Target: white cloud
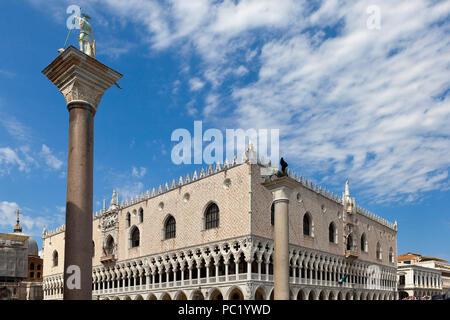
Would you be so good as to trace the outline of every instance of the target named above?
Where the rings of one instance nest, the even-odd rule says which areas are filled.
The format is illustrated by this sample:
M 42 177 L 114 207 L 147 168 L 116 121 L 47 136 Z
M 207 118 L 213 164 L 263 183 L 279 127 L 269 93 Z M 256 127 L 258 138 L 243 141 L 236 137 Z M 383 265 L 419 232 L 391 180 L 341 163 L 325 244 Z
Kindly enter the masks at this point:
M 203 83 L 199 78 L 195 77 L 189 80 L 190 91 L 197 91 L 202 89 L 204 85 L 204 81 Z
M 282 138 L 282 152 L 303 170 L 313 172 L 321 168 L 342 179 L 347 176 L 379 200 L 392 200 L 401 195 L 444 188 L 448 185 L 448 168 L 450 164 L 450 108 L 449 97 L 437 99 L 449 86 L 448 76 L 450 63 L 450 43 L 447 39 L 448 23 L 441 27 L 437 26 L 436 10 L 426 8 L 433 5 L 423 1 L 416 1 L 401 5 L 385 2 L 379 5 L 382 9 L 382 26 L 380 31 L 368 30 L 365 26 L 364 4 L 347 4 L 343 6 L 328 6 L 329 1 L 310 19 L 319 23 L 318 27 L 342 17 L 345 22 L 342 33 L 333 38 L 322 39 L 319 46 L 309 34 L 299 34 L 286 38 L 274 39 L 264 44 L 260 58 L 261 65 L 258 81 L 234 90 L 234 98 L 239 102 L 234 117 L 243 127 L 279 127 Z M 440 8 L 450 12 L 449 5 Z
M 16 216 L 16 211 L 18 207 L 17 203 L 14 202 L 2 201 L 0 203 L 0 225 L 2 228 L 7 227 L 11 227 L 11 231 L 8 231 L 12 233 L 12 227 L 16 224 L 17 214 Z
M 147 171 L 148 170 L 144 167 L 136 168 L 137 167 L 132 167 L 132 176 L 137 178 L 141 178 L 144 177 Z
M 196 102 L 195 100 L 191 100 L 190 102 L 186 104 L 186 108 L 189 115 L 192 116 L 196 115 L 198 112 L 197 108 L 195 108 L 195 104 Z
M 14 117 L 10 115 L 4 113 L 0 113 L 0 123 L 11 136 L 17 140 L 22 141 L 30 141 L 31 138 L 30 129 L 28 128 L 19 121 Z
M 210 93 L 206 98 L 206 105 L 203 111 L 203 114 L 207 117 L 211 116 L 216 110 L 218 106 L 219 102 L 219 96 L 216 94 Z
M 46 164 L 51 168 L 55 170 L 57 170 L 61 168 L 63 164 L 63 162 L 53 155 L 49 147 L 44 144 L 43 143 L 40 155 L 44 158 Z
M 134 198 L 138 195 L 144 191 L 144 185 L 141 181 L 136 183 L 126 183 L 122 185 L 117 188 L 117 191 L 120 197 L 121 201 L 124 200 Z
M 16 76 L 16 73 L 9 71 L 1 69 L 0 70 L 0 75 L 2 75 L 8 78 L 12 78 Z
M 316 10 L 304 1 L 224 1 L 216 4 L 200 1 L 190 3 L 174 2 L 163 10 L 155 3 L 151 4 L 159 8 L 150 19 L 141 15 L 132 19 L 149 27 L 152 31 L 151 41 L 154 48 L 165 48 L 183 41 L 192 45 L 193 51 L 203 59 L 203 75 L 212 85 L 212 90 L 206 96 L 203 114 L 207 119 L 216 113 L 219 101 L 226 98 L 228 91 L 218 89 L 231 71 L 229 66 L 241 61 L 250 62 L 258 55 L 260 66 L 258 79 L 254 83 L 233 87 L 231 102 L 235 103 L 234 115 L 228 119 L 229 123 L 238 123 L 240 127 L 279 128 L 282 140 L 282 151 L 306 172 L 333 173 L 327 175 L 333 184 L 349 175 L 360 186 L 380 200 L 393 199 L 398 196 L 448 187 L 448 173 L 450 148 L 449 135 L 450 110 L 448 97 L 436 98 L 449 88 L 448 72 L 450 61 L 448 36 L 448 23 L 442 20 L 450 11 L 449 2 L 413 1 L 404 4 L 381 0 L 376 3 L 381 9 L 381 30 L 368 30 L 366 26 L 368 1 L 322 1 Z M 261 42 L 260 49 L 248 49 L 258 35 L 255 30 L 270 30 L 269 36 L 258 38 Z M 239 73 L 244 74 L 248 67 L 242 64 Z M 117 1 L 106 1 L 113 7 L 117 6 Z M 271 35 L 283 29 L 283 35 Z M 337 31 L 329 36 L 330 29 Z
M 9 173 L 12 167 L 14 166 L 18 166 L 19 170 L 22 171 L 28 171 L 28 168 L 26 164 L 23 160 L 19 158 L 18 154 L 12 149 L 8 147 L 4 147 L 6 148 L 0 148 L 0 175 L 2 174 Z
M 308 1 L 290 1 L 252 0 L 211 2 L 207 1 L 171 1 L 167 6 L 155 1 L 96 0 L 95 4 L 101 4 L 116 16 L 143 26 L 146 31 L 143 40 L 151 44 L 152 49 L 181 48 L 182 56 L 194 54 L 201 58 L 202 78 L 211 84 L 211 91 L 207 92 L 203 110 L 197 110 L 209 119 L 217 113 L 219 102 L 235 110 L 231 113 L 221 114 L 219 127 L 231 122 L 234 127 L 280 128 L 281 140 L 281 152 L 304 172 L 325 176 L 324 183 L 338 183 L 348 176 L 372 198 L 379 200 L 394 200 L 404 195 L 409 202 L 421 192 L 438 189 L 449 190 L 448 172 L 450 155 L 450 116 L 449 95 L 443 96 L 450 85 L 448 78 L 450 62 L 449 20 L 450 5 L 448 1 L 415 0 L 406 2 L 380 1 L 319 1 L 316 8 Z M 246 84 L 234 83 L 231 89 L 224 85 L 226 77 L 234 73 L 230 66 L 242 66 L 241 71 L 259 68 L 258 77 L 254 82 Z M 367 30 L 366 23 L 368 16 L 365 9 L 374 3 L 381 9 L 381 30 Z
M 249 72 L 247 68 L 242 65 L 240 65 L 235 71 L 234 69 L 234 73 L 238 76 L 242 76 L 248 73 Z
M 36 238 L 41 236 L 42 229 L 47 226 L 48 227 L 55 227 L 61 224 L 64 220 L 56 214 L 52 215 L 40 216 L 32 213 L 33 210 L 29 209 L 24 209 L 23 211 L 21 210 L 20 220 L 20 224 L 22 227 L 24 233 L 32 236 Z M 17 208 L 20 207 L 16 202 L 0 201 L 0 227 L 4 232 L 8 233 L 13 231 L 13 228 L 16 224 L 17 215 L 16 212 Z

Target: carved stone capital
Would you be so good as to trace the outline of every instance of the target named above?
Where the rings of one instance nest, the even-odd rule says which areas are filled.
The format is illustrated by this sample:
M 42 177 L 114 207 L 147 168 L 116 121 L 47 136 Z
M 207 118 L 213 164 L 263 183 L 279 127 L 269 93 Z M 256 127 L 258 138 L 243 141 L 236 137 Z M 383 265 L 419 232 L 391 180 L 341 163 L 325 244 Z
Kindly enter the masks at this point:
M 120 79 L 122 75 L 106 66 L 72 46 L 71 46 L 64 51 L 49 65 L 42 72 L 54 85 L 58 87 L 66 100 L 68 109 L 74 104 L 91 107 L 94 115 L 105 91 Z

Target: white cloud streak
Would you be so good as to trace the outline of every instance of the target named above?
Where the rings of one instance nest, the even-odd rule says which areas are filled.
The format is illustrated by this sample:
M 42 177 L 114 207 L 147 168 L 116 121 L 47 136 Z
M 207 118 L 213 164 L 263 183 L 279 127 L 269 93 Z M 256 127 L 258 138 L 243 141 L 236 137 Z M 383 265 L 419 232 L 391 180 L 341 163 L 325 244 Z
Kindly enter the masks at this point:
M 45 227 L 53 227 L 57 226 L 63 222 L 63 217 L 57 214 L 49 214 L 45 216 L 35 215 L 36 214 L 31 215 L 30 211 L 34 211 L 28 208 L 23 211 L 21 209 L 20 222 L 24 233 L 32 236 L 36 239 L 41 236 L 42 229 Z M 20 207 L 16 202 L 4 201 L 0 201 L 0 227 L 4 232 L 8 233 L 13 231 L 13 227 L 16 225 L 16 221 L 17 217 L 16 212 L 17 208 Z
M 63 163 L 61 160 L 60 160 L 55 156 L 53 154 L 49 147 L 44 144 L 42 146 L 41 153 L 40 153 L 43 158 L 44 158 L 45 162 L 51 169 L 58 170 L 62 167 Z

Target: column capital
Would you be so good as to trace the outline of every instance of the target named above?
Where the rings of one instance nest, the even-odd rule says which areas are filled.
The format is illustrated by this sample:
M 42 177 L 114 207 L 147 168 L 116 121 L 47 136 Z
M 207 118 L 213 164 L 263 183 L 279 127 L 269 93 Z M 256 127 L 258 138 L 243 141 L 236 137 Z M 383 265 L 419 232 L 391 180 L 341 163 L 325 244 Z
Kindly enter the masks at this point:
M 292 190 L 299 185 L 297 181 L 289 177 L 283 177 L 281 178 L 276 178 L 270 181 L 262 183 L 265 188 L 272 192 L 274 202 L 281 202 L 288 201 Z
M 68 109 L 75 104 L 90 108 L 92 108 L 93 113 L 95 114 L 99 103 L 105 91 L 119 80 L 123 75 L 113 70 L 91 57 L 72 46 L 70 46 L 45 68 L 42 72 L 60 91 L 66 100 Z

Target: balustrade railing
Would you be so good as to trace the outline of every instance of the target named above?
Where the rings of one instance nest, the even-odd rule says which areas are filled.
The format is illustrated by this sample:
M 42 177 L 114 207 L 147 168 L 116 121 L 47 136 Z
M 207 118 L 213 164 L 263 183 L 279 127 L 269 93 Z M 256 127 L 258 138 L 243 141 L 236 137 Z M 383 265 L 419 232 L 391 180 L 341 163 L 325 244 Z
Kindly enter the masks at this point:
M 92 290 L 94 295 L 111 294 L 127 292 L 140 291 L 148 289 L 154 289 L 179 287 L 184 286 L 197 286 L 200 284 L 229 282 L 247 280 L 249 276 L 247 273 L 242 273 L 238 274 L 229 274 L 228 277 L 224 275 L 218 276 L 213 275 L 208 278 L 205 277 L 197 279 L 187 279 L 167 282 L 153 283 L 148 283 L 144 285 L 140 285 L 111 288 L 100 288 Z M 337 280 L 319 279 L 304 278 L 296 276 L 295 277 L 291 276 L 288 281 L 292 284 L 309 285 L 314 285 L 339 288 L 362 289 L 389 290 L 396 290 L 393 286 L 377 284 L 363 283 L 353 283 L 346 281 L 340 284 Z M 273 282 L 273 274 L 265 274 L 251 273 L 250 277 L 252 280 Z M 45 299 L 57 299 L 62 298 L 63 294 L 55 294 L 51 295 L 47 295 Z

